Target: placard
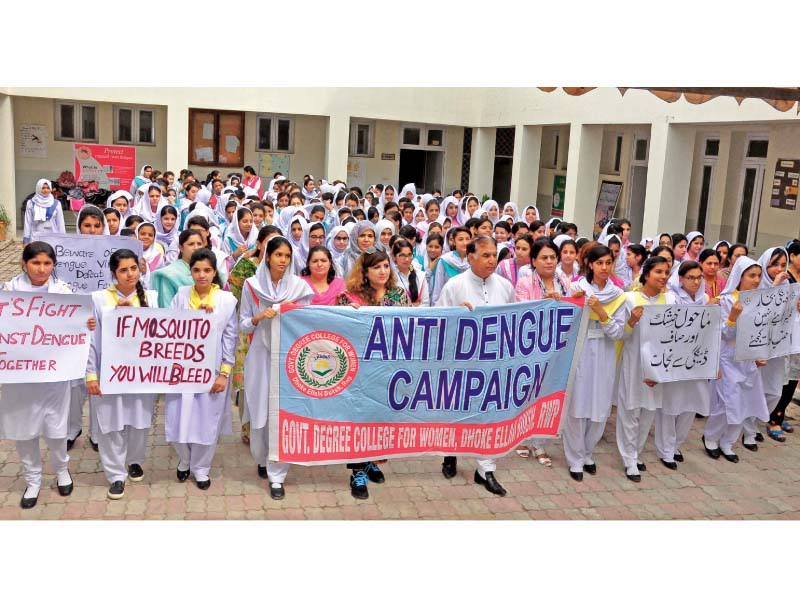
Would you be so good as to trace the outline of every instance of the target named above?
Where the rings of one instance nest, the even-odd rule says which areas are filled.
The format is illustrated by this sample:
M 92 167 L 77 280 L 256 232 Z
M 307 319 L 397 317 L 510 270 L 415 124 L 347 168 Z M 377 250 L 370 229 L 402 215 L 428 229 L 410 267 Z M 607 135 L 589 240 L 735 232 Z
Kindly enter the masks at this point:
M 74 146 L 74 168 L 76 181 L 96 181 L 100 189 L 128 191 L 136 174 L 136 148 L 131 146 L 97 145 L 93 144 L 77 143 Z
M 719 305 L 647 305 L 639 322 L 641 346 L 641 357 L 644 374 L 647 379 L 661 383 L 677 381 L 716 379 L 718 375 L 721 333 L 721 314 Z
M 770 206 L 775 208 L 795 210 L 798 196 L 798 184 L 800 180 L 800 159 L 779 159 L 777 162 L 772 187 Z
M 553 437 L 558 434 L 563 414 L 567 412 L 576 362 L 587 324 L 582 300 L 564 299 L 475 308 L 471 311 L 465 308 L 331 307 L 282 308 L 271 324 L 271 368 L 269 402 L 269 459 L 304 464 L 322 464 L 425 455 L 503 456 L 529 437 Z
M 755 360 L 766 360 L 776 357 L 785 356 L 792 353 L 792 334 L 796 323 L 797 301 L 800 291 L 800 284 L 792 284 L 763 289 L 739 292 L 739 301 L 744 308 L 736 323 L 736 338 L 735 361 Z
M 129 249 L 141 258 L 143 251 L 142 242 L 132 237 L 103 235 L 64 234 L 54 233 L 44 234 L 34 233 L 33 240 L 46 242 L 54 248 L 56 256 L 56 273 L 59 279 L 70 285 L 74 294 L 88 294 L 108 287 L 112 283 L 108 260 L 112 253 L 119 249 Z
M 48 134 L 47 127 L 43 125 L 22 124 L 19 130 L 19 153 L 21 157 L 32 158 L 47 158 L 47 142 Z
M 216 378 L 217 362 L 217 335 L 215 318 L 204 311 L 124 307 L 102 312 L 102 361 L 99 387 L 104 394 L 139 393 L 196 393 L 209 392 Z
M 599 192 L 596 206 L 594 222 L 594 239 L 597 239 L 605 226 L 613 217 L 617 203 L 620 197 L 622 188 L 622 182 L 602 181 Z
M 84 378 L 91 340 L 86 321 L 94 314 L 91 298 L 85 296 L 32 292 L 0 291 L 0 383 L 33 383 L 67 381 Z
M 563 217 L 563 215 L 566 181 L 566 176 L 556 175 L 554 178 L 552 202 L 551 217 Z

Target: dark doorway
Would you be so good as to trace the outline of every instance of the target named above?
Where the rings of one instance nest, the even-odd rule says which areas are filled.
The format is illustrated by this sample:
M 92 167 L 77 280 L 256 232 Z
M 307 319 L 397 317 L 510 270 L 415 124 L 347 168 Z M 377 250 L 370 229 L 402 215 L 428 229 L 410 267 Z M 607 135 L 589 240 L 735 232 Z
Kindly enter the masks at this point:
M 496 156 L 494 162 L 494 170 L 492 192 L 492 198 L 498 201 L 501 205 L 510 200 L 510 194 L 512 171 L 513 158 L 510 157 Z
M 399 179 L 398 183 L 401 189 L 406 183 L 414 183 L 418 193 L 432 193 L 436 189 L 441 189 L 442 181 L 443 152 L 406 149 L 400 149 Z

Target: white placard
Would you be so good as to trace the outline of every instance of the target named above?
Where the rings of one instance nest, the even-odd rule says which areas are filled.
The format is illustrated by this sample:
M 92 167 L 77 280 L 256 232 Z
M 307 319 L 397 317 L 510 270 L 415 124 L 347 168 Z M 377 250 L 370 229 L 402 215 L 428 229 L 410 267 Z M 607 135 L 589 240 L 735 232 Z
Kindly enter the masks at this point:
M 47 138 L 48 132 L 46 126 L 42 125 L 22 124 L 19 131 L 20 156 L 34 158 L 47 158 Z
M 778 286 L 761 290 L 740 291 L 739 299 L 744 309 L 737 321 L 735 361 L 753 360 L 766 360 L 776 357 L 785 356 L 792 353 L 793 337 L 797 312 L 796 304 L 800 289 L 800 284 Z
M 123 236 L 70 234 L 34 234 L 33 240 L 46 242 L 54 248 L 56 255 L 56 274 L 59 279 L 69 284 L 75 294 L 88 294 L 108 287 L 112 282 L 108 261 L 111 254 L 118 249 L 130 249 L 138 256 L 142 257 L 142 243 L 138 239 Z
M 639 322 L 641 345 L 641 356 L 645 378 L 662 383 L 677 381 L 714 379 L 718 376 L 721 330 L 720 326 L 721 318 L 720 307 L 716 305 L 649 305 L 644 307 L 644 312 Z
M 91 298 L 86 296 L 29 292 L 10 292 L 0 291 L 0 383 L 30 383 L 66 381 L 84 378 L 91 339 L 86 323 L 93 313 Z
M 187 393 L 208 392 L 216 379 L 217 364 L 217 328 L 215 315 L 198 310 L 181 310 L 150 308 L 131 308 L 125 307 L 104 311 L 102 317 L 102 359 L 100 385 L 103 394 L 136 393 Z

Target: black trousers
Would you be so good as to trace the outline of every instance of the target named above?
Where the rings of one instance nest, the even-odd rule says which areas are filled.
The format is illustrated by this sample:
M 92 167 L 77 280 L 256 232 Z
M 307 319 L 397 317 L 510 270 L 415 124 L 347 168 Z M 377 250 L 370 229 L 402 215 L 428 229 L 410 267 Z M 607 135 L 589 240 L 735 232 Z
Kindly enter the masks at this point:
M 772 425 L 781 425 L 784 420 L 786 407 L 789 405 L 793 397 L 798 384 L 798 380 L 791 380 L 783 386 L 782 393 L 779 401 L 775 408 L 771 414 L 769 424 Z

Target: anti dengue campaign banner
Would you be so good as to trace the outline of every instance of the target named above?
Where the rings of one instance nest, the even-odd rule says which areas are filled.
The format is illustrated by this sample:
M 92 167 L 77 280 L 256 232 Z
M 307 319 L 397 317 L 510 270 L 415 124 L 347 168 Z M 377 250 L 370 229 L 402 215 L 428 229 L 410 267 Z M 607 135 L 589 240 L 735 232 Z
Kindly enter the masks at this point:
M 91 298 L 85 296 L 31 292 L 0 291 L 0 383 L 30 383 L 66 381 L 84 378 L 90 345 L 90 333 L 87 327 L 87 320 L 93 315 Z
M 300 464 L 320 464 L 432 454 L 494 457 L 506 454 L 528 437 L 556 437 L 567 407 L 575 369 L 587 323 L 582 299 L 536 301 L 502 306 L 467 308 L 328 307 L 280 308 L 279 315 L 272 320 L 269 410 L 269 459 Z

